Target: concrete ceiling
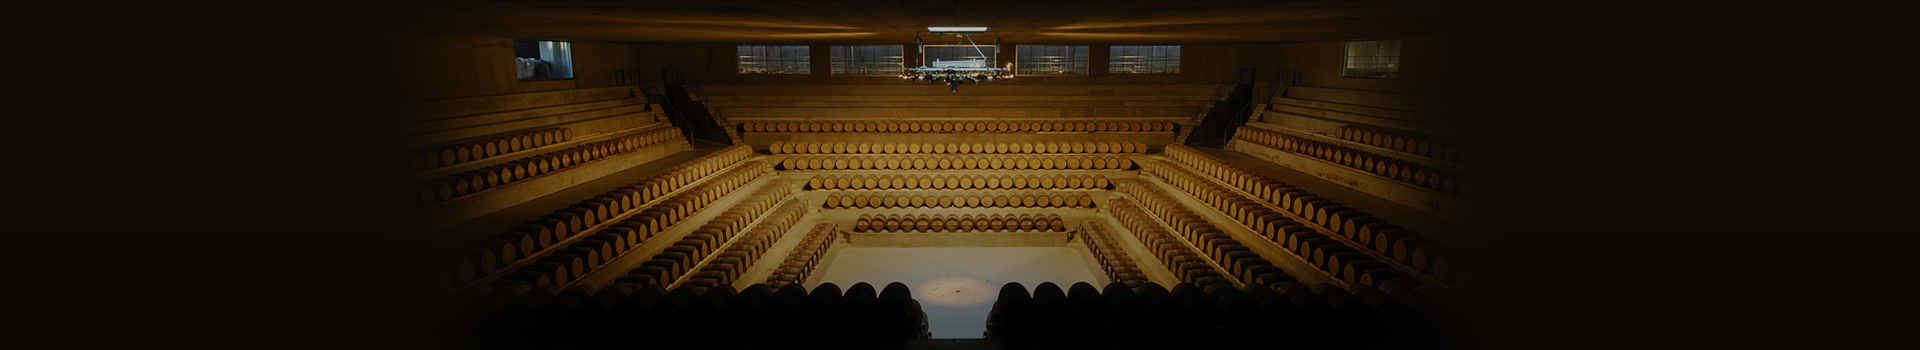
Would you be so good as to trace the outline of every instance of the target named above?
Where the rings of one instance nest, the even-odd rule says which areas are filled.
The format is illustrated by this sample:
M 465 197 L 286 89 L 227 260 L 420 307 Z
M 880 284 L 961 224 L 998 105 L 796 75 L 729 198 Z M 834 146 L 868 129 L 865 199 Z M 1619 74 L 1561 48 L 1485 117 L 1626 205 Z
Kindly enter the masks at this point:
M 507 36 L 525 38 L 661 43 L 911 43 L 916 35 L 931 44 L 958 38 L 925 33 L 927 26 L 987 26 L 990 33 L 973 36 L 978 42 L 997 37 L 1011 44 L 1136 44 L 1282 43 L 1447 34 L 1449 2 L 1425 0 L 1285 1 L 1207 0 L 980 0 L 958 1 L 802 0 L 640 0 L 636 1 L 521 1 L 443 2 L 393 12 L 401 30 L 432 33 Z

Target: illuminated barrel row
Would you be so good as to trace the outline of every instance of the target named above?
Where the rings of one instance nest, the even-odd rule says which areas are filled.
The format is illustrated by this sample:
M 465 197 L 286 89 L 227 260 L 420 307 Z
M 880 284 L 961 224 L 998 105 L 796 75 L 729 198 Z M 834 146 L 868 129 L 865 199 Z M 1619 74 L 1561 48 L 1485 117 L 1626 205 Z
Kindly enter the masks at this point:
M 442 202 L 491 189 L 513 185 L 547 174 L 563 171 L 568 168 L 658 145 L 682 137 L 678 129 L 669 127 L 661 129 L 584 144 L 531 156 L 489 167 L 469 171 L 426 181 L 415 186 L 407 198 L 418 207 Z
M 818 224 L 802 237 L 800 242 L 781 262 L 774 272 L 767 278 L 766 285 L 774 287 L 781 287 L 804 284 L 808 277 L 814 272 L 814 268 L 822 261 L 836 240 L 837 223 L 823 222 Z
M 1421 187 L 1472 200 L 1484 199 L 1487 190 L 1482 181 L 1474 177 L 1389 157 L 1269 130 L 1248 126 L 1240 128 L 1235 138 L 1271 148 L 1327 161 Z
M 817 155 L 798 155 L 788 157 L 780 162 L 780 170 L 814 171 L 819 170 L 1130 170 L 1135 167 L 1131 157 L 1121 156 L 995 155 L 971 155 L 883 156 L 859 155 L 822 156 Z
M 1094 203 L 1092 196 L 1085 194 L 1056 194 L 1050 195 L 1043 193 L 1004 193 L 919 195 L 893 194 L 881 193 L 877 194 L 841 194 L 829 195 L 821 207 L 831 209 L 874 208 L 1092 208 Z
M 1285 274 L 1280 269 L 1274 266 L 1269 258 L 1256 252 L 1221 229 L 1213 222 L 1193 212 L 1183 203 L 1176 200 L 1157 187 L 1147 185 L 1143 182 L 1130 182 L 1119 189 L 1132 197 L 1146 212 L 1154 215 L 1174 229 L 1178 237 L 1183 238 L 1203 255 L 1230 273 L 1235 279 L 1244 283 L 1267 283 L 1283 280 L 1292 281 L 1294 276 L 1267 276 L 1271 274 Z
M 597 228 L 592 237 L 623 237 L 626 244 L 622 245 L 588 239 L 572 244 L 568 248 L 550 252 L 496 280 L 493 285 L 516 284 L 566 286 L 645 243 L 660 237 L 659 233 L 664 232 L 736 190 L 770 173 L 755 167 L 739 167 L 685 191 L 681 192 L 654 205 L 617 221 L 611 221 L 604 225 L 592 221 L 579 223 L 580 227 Z M 688 251 L 709 252 L 744 223 L 742 218 L 721 216 L 708 224 L 719 228 L 718 233 L 694 232 L 665 249 L 669 252 Z M 751 200 L 740 203 L 741 207 L 762 208 L 766 206 L 766 199 L 757 201 Z M 581 243 L 587 243 L 602 249 L 579 249 Z M 780 195 L 770 191 L 767 196 Z M 686 255 L 704 256 L 690 252 Z
M 774 121 L 770 122 L 751 122 L 740 124 L 743 132 L 778 132 L 782 133 L 803 132 L 856 133 L 1024 133 L 1047 132 L 1176 132 L 1178 127 L 1177 123 L 1154 121 L 1084 121 L 1062 122 L 1002 121 Z
M 1344 125 L 1337 128 L 1335 134 L 1341 139 L 1428 157 L 1456 163 L 1483 167 L 1492 166 L 1496 160 L 1477 148 L 1435 139 L 1392 132 L 1363 126 Z
M 572 133 L 570 129 L 562 128 L 549 128 L 497 136 L 485 139 L 426 149 L 407 153 L 395 158 L 391 173 L 395 176 L 419 172 L 512 153 L 567 141 L 571 139 Z
M 733 282 L 793 224 L 797 222 L 806 212 L 804 203 L 794 202 L 774 207 L 792 193 L 794 186 L 780 183 L 771 183 L 725 212 L 720 214 L 674 243 L 615 281 L 622 283 L 670 285 L 677 283 L 684 283 L 702 287 L 712 287 Z M 766 219 L 747 231 L 748 226 L 764 215 Z M 724 252 L 719 250 L 721 246 L 728 246 Z
M 1144 154 L 1148 149 L 1147 143 L 1139 142 L 1107 141 L 1082 141 L 1078 142 L 1014 142 L 992 143 L 854 143 L 826 142 L 774 142 L 767 147 L 772 154 L 993 154 L 1055 154 L 1062 153 L 1079 154 L 1083 153 L 1100 154 Z
M 682 164 L 654 176 L 582 201 L 490 236 L 479 242 L 459 250 L 438 276 L 441 286 L 457 288 L 502 271 L 506 267 L 527 261 L 547 252 L 555 251 L 589 238 L 606 241 L 621 249 L 629 249 L 660 233 L 656 228 L 645 226 L 625 229 L 615 221 L 624 216 L 664 206 L 683 204 L 665 197 L 728 166 L 754 156 L 749 147 L 736 146 Z M 735 168 L 740 171 L 764 170 L 754 169 Z M 596 229 L 600 230 L 591 235 L 583 234 Z
M 909 175 L 828 175 L 810 177 L 805 188 L 811 190 L 951 190 L 974 189 L 1080 189 L 1103 190 L 1110 188 L 1110 181 L 1102 175 Z
M 1145 274 L 1141 271 L 1121 244 L 1116 240 L 1114 235 L 1104 229 L 1102 225 L 1089 221 L 1082 224 L 1078 236 L 1097 261 L 1108 280 L 1120 283 L 1129 288 L 1135 288 L 1149 282 Z
M 1138 241 L 1164 266 L 1180 281 L 1210 288 L 1222 287 L 1235 289 L 1238 284 L 1233 276 L 1209 263 L 1201 252 L 1187 245 L 1177 232 L 1173 232 L 1152 218 L 1151 214 L 1125 199 L 1114 197 L 1108 204 L 1109 212 L 1120 226 L 1133 233 Z M 1281 272 L 1245 283 L 1256 284 L 1292 282 L 1293 278 Z M 1176 226 L 1184 230 L 1195 231 L 1201 230 L 1195 225 Z M 1199 221 L 1197 225 L 1204 225 L 1204 221 Z
M 1451 247 L 1356 209 L 1345 206 L 1331 199 L 1311 194 L 1244 170 L 1199 151 L 1182 146 L 1169 148 L 1167 155 L 1173 162 L 1148 167 L 1147 172 L 1213 205 L 1264 237 L 1295 251 L 1341 279 L 1359 283 L 1391 277 L 1386 271 L 1379 271 L 1381 276 L 1369 277 L 1366 269 L 1379 269 L 1381 264 L 1346 264 L 1360 261 L 1357 254 L 1353 259 L 1327 261 L 1327 257 L 1340 252 L 1313 252 L 1338 246 L 1351 249 L 1369 251 L 1411 268 L 1400 273 L 1427 275 L 1451 286 L 1463 285 L 1471 276 Z M 1262 202 L 1280 209 L 1291 218 L 1262 208 L 1254 202 Z M 1317 238 L 1325 241 L 1316 246 L 1302 243 Z M 1230 191 L 1231 187 L 1240 187 L 1240 192 Z
M 990 231 L 1022 231 L 1065 232 L 1067 225 L 1057 214 L 969 214 L 922 214 L 917 216 L 910 214 L 864 214 L 856 220 L 853 228 L 854 232 L 957 232 Z

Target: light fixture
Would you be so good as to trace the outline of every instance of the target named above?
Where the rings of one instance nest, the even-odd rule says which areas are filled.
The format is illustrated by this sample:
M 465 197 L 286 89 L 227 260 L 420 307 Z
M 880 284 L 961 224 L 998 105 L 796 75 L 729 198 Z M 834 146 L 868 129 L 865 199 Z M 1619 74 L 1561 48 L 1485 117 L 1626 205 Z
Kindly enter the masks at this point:
M 927 27 L 929 32 L 938 34 L 949 33 L 984 33 L 987 29 L 987 27 Z

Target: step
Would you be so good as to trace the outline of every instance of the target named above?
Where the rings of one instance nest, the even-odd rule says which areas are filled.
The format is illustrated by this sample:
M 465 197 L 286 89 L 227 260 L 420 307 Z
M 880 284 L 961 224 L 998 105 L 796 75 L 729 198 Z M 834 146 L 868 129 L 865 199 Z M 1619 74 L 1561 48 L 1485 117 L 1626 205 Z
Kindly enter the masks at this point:
M 652 123 L 664 119 L 664 115 L 658 110 L 648 110 L 648 105 L 634 104 L 611 108 L 523 119 L 506 122 L 472 126 L 464 128 L 409 135 L 389 134 L 383 136 L 399 140 L 394 142 L 398 148 L 416 148 L 453 141 L 482 138 L 525 130 L 553 127 L 565 127 L 571 129 L 575 135 L 597 133 Z
M 1106 101 L 903 101 L 827 101 L 809 100 L 787 101 L 738 101 L 711 100 L 705 101 L 706 105 L 716 108 L 902 108 L 957 108 L 980 107 L 1003 108 L 1119 108 L 1123 107 L 1142 108 L 1197 108 L 1206 106 L 1209 101 L 1198 100 L 1148 101 L 1116 100 Z
M 1222 84 L 1119 84 L 1019 85 L 986 83 L 988 84 L 964 84 L 957 92 L 950 92 L 950 86 L 943 84 L 826 85 L 771 84 L 700 85 L 698 89 L 705 96 L 736 95 L 841 95 L 897 96 L 928 95 L 980 96 L 1005 95 L 1212 95 Z
M 1285 95 L 1291 98 L 1321 101 L 1400 110 L 1419 113 L 1439 115 L 1474 115 L 1468 110 L 1468 106 L 1462 99 L 1441 96 L 1408 94 L 1376 91 L 1306 86 L 1291 86 L 1286 88 Z
M 431 232 L 490 216 L 506 209 L 522 206 L 528 203 L 542 203 L 556 194 L 563 193 L 576 188 L 581 184 L 604 180 L 612 174 L 620 173 L 679 154 L 689 148 L 683 138 L 641 149 L 628 153 L 569 168 L 559 172 L 545 174 L 527 181 L 449 200 L 416 211 L 411 228 L 416 232 Z M 586 195 L 579 197 L 559 199 L 568 202 L 543 209 L 549 211 L 594 196 Z M 519 220 L 526 220 L 540 215 L 523 216 Z M 605 188 L 593 193 L 598 194 L 613 189 Z
M 380 126 L 381 131 L 399 135 L 417 134 L 502 123 L 525 119 L 562 114 L 601 111 L 616 108 L 642 105 L 638 99 L 630 98 L 619 98 L 604 100 L 592 101 L 563 105 L 467 116 L 405 122 Z
M 549 214 L 556 210 L 651 177 L 670 170 L 674 167 L 724 149 L 720 148 L 687 149 L 650 160 L 638 165 L 583 181 L 539 197 L 525 200 L 507 207 L 422 235 L 421 240 L 430 244 L 445 247 L 464 246 L 532 219 Z
M 719 108 L 729 121 L 738 122 L 762 118 L 820 118 L 857 119 L 880 118 L 944 118 L 957 116 L 999 118 L 1127 118 L 1142 117 L 1165 118 L 1191 118 L 1201 111 L 1198 107 L 1160 108 L 1024 108 L 1010 107 L 1006 108 L 984 107 L 938 108 L 937 109 L 901 107 L 889 108 L 765 108 L 746 107 L 742 108 Z
M 1489 171 L 1477 167 L 1419 155 L 1342 139 L 1331 133 L 1324 133 L 1274 124 L 1264 123 L 1247 123 L 1248 126 L 1307 138 L 1318 141 L 1363 151 L 1370 153 L 1462 174 L 1483 177 L 1489 175 Z
M 1439 123 L 1466 123 L 1481 122 L 1467 117 L 1440 115 L 1401 110 L 1314 100 L 1286 97 L 1275 97 L 1270 100 L 1271 104 L 1289 105 L 1354 114 L 1374 116 L 1384 118 L 1418 122 Z
M 606 87 L 571 89 L 474 97 L 406 103 L 391 107 L 389 111 L 396 114 L 403 120 L 426 120 L 450 117 L 483 114 L 611 99 L 623 98 L 631 96 L 631 86 Z
M 1262 111 L 1261 121 L 1321 132 L 1334 132 L 1339 125 L 1355 125 L 1366 126 L 1389 131 L 1403 131 L 1416 134 L 1432 135 L 1452 139 L 1484 139 L 1485 130 L 1465 128 L 1458 125 L 1415 122 L 1302 107 L 1276 104 L 1270 104 L 1267 111 Z
M 981 96 L 977 95 L 957 95 L 950 93 L 945 95 L 886 96 L 862 95 L 810 95 L 806 94 L 784 95 L 711 95 L 701 96 L 704 101 L 851 101 L 874 102 L 961 102 L 982 101 L 1005 102 L 1034 101 L 1210 101 L 1211 94 L 1122 95 L 1068 95 L 1046 94 L 996 95 Z
M 1483 204 L 1325 161 L 1274 149 L 1241 140 L 1233 140 L 1230 150 L 1207 148 L 1194 148 L 1229 163 L 1335 201 L 1438 240 L 1456 245 L 1474 245 L 1476 227 L 1486 227 L 1489 220 L 1487 208 Z

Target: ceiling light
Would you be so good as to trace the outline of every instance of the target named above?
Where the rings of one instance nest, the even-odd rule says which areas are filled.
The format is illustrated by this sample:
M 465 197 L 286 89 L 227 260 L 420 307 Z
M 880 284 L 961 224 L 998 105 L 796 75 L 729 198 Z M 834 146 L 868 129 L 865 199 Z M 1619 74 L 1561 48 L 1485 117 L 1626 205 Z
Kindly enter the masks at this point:
M 987 27 L 927 27 L 929 32 L 938 33 L 984 33 L 987 29 Z

